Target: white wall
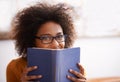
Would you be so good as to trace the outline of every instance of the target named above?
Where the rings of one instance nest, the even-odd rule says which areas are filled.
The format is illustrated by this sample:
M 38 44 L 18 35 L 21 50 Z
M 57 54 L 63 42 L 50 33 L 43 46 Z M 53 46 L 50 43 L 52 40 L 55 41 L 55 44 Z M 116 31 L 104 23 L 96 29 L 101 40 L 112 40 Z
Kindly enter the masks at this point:
M 13 41 L 5 40 L 7 41 L 4 40 L 2 41 L 0 41 L 0 82 L 6 82 L 6 68 L 7 64 L 12 60 L 10 59 L 17 57 L 17 56 L 14 49 L 14 45 Z
M 87 75 L 88 78 L 101 77 L 118 76 L 120 76 L 120 64 L 119 66 L 120 58 L 120 38 L 92 38 L 90 39 L 83 39 L 77 40 L 74 46 L 80 46 L 81 48 L 81 64 L 85 67 Z M 6 82 L 6 78 L 5 76 L 6 74 L 5 69 L 6 71 L 6 66 L 10 60 L 17 57 L 17 55 L 14 49 L 14 42 L 9 40 L 10 41 L 5 40 L 7 41 L 0 41 L 0 82 Z
M 80 46 L 81 48 L 81 63 L 85 66 L 87 75 L 88 78 L 101 77 L 119 76 L 120 76 L 120 64 L 119 66 L 120 58 L 120 38 L 93 38 L 89 39 L 82 39 L 78 40 L 75 44 L 75 46 Z

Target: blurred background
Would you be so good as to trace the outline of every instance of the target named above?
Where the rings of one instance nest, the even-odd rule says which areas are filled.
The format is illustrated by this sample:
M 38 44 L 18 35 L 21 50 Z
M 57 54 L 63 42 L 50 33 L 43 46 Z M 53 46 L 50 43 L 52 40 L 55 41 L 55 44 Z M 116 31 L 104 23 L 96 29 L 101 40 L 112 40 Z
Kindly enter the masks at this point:
M 76 31 L 78 35 L 78 39 L 76 41 L 74 45 L 74 47 L 81 47 L 81 56 L 80 60 L 81 64 L 85 67 L 86 73 L 87 78 L 91 78 L 108 77 L 120 77 L 120 64 L 119 66 L 120 58 L 120 11 L 120 4 L 119 6 L 120 0 L 0 0 L 0 82 L 6 82 L 6 67 L 9 62 L 13 59 L 18 57 L 18 56 L 15 50 L 14 41 L 9 39 L 9 32 L 11 28 L 10 25 L 10 23 L 12 19 L 16 12 L 27 6 L 28 6 L 38 1 L 44 1 L 50 3 L 54 3 L 63 2 L 67 3 L 71 5 L 75 8 L 76 15 L 75 16 L 75 25 Z

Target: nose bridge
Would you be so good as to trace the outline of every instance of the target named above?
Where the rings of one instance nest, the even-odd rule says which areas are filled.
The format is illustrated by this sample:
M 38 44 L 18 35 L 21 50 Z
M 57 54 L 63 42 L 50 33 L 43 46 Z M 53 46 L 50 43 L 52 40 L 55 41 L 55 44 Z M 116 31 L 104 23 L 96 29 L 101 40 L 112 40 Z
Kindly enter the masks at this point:
M 54 37 L 52 37 L 52 43 L 54 40 L 58 43 L 56 36 Z
M 57 49 L 59 46 L 59 44 L 55 37 L 54 37 L 52 41 L 52 45 L 51 43 L 52 48 Z
M 53 37 L 52 41 L 53 40 L 56 40 L 57 42 L 56 37 L 57 36 Z

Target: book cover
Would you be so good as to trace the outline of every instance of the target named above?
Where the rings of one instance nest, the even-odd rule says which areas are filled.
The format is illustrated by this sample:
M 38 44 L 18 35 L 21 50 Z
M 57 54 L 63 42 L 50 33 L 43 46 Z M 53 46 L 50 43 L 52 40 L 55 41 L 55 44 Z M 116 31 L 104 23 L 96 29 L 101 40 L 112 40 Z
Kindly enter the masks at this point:
M 72 82 L 65 76 L 69 75 L 74 77 L 74 75 L 68 72 L 70 71 L 67 70 L 72 69 L 78 71 L 79 71 L 79 68 L 77 67 L 77 63 L 81 62 L 80 61 L 80 48 L 78 47 L 74 48 L 70 48 L 62 49 L 50 49 L 34 48 L 28 48 L 27 53 L 28 68 L 29 67 L 34 66 L 38 66 L 38 69 L 32 71 L 27 74 L 30 75 L 40 75 L 44 76 L 40 79 L 37 79 L 32 82 Z

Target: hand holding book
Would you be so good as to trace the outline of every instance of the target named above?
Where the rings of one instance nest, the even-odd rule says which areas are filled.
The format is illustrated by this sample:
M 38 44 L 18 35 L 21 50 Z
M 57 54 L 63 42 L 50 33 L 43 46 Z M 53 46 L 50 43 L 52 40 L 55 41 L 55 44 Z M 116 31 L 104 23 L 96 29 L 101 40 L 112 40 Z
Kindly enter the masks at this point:
M 80 69 L 81 73 L 79 72 L 77 73 L 77 72 L 75 72 L 73 69 L 72 71 L 68 71 L 77 76 L 76 77 L 78 77 L 78 75 L 80 76 L 79 78 L 74 78 L 68 75 L 67 78 L 73 81 L 73 82 L 86 82 L 86 78 L 83 75 L 86 75 L 84 74 L 84 68 L 80 64 L 78 64 L 79 68 Z M 25 68 L 25 70 L 24 73 L 23 73 L 24 75 L 22 75 L 23 77 L 22 77 L 21 82 L 23 79 L 24 81 L 27 80 L 28 81 L 28 80 L 30 81 L 30 80 L 33 80 L 33 79 L 39 79 L 42 78 L 42 75 L 33 75 L 33 76 L 27 76 L 27 73 L 34 70 L 37 69 L 37 66 L 32 66 L 32 67 Z M 26 71 L 28 71 L 26 72 Z M 74 73 L 75 73 L 75 74 Z M 79 74 L 78 74 L 79 73 Z M 81 78 L 82 77 L 82 78 Z
M 22 78 L 21 76 L 21 82 L 22 82 L 26 81 L 24 82 L 29 81 L 34 79 L 38 79 L 42 78 L 42 75 L 37 75 L 27 76 L 28 73 L 32 71 L 37 69 L 39 67 L 35 66 L 31 66 L 33 67 L 26 67 L 24 70 L 22 76 L 21 74 Z
M 80 48 L 71 48 L 59 50 L 49 49 L 32 48 L 29 48 L 28 51 L 28 67 L 33 66 L 38 66 L 38 69 L 30 72 L 29 71 L 28 75 L 39 75 L 41 74 L 43 78 L 37 79 L 33 81 L 49 82 L 47 81 L 52 82 L 71 82 L 70 80 L 74 81 L 79 78 L 75 78 L 77 77 L 81 77 L 83 78 L 79 72 L 80 65 L 78 65 L 78 68 L 76 64 L 79 63 L 80 59 Z M 71 69 L 73 70 L 68 70 Z M 68 75 L 69 75 L 68 77 L 67 75 Z M 66 75 L 67 77 L 66 79 Z
M 73 82 L 86 82 L 86 77 L 85 77 L 84 68 L 80 65 L 80 63 L 77 64 L 80 70 L 80 72 L 77 72 L 77 71 L 71 69 L 69 70 L 71 74 L 71 73 L 76 76 L 76 77 L 72 77 L 68 75 L 67 77 L 68 77 L 68 79 L 70 79 L 71 81 L 73 81 Z M 77 77 L 77 78 L 76 77 Z

